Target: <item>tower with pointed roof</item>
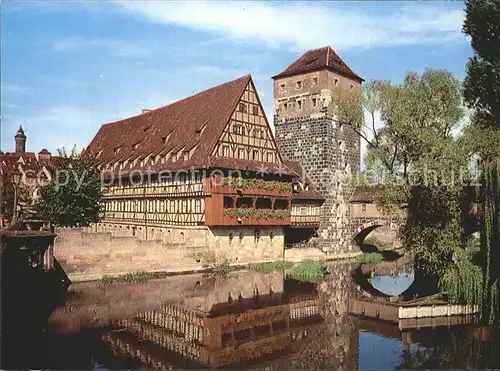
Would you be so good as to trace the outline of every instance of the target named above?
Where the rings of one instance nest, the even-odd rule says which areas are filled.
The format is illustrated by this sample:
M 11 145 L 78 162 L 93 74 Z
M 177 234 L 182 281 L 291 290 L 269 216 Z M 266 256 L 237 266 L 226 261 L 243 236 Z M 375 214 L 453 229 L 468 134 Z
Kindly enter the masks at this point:
M 22 127 L 23 126 L 20 126 L 15 136 L 15 153 L 20 154 L 24 154 L 26 151 L 26 140 L 27 138 Z
M 350 239 L 351 232 L 349 210 L 349 200 L 351 191 L 342 176 L 359 171 L 360 165 L 360 138 L 353 130 L 336 119 L 331 97 L 340 89 L 352 90 L 361 93 L 361 85 L 363 81 L 338 55 L 331 47 L 329 46 L 308 51 L 279 74 L 273 76 L 274 84 L 274 121 L 277 144 L 284 158 L 288 160 L 299 161 L 314 184 L 326 200 L 322 207 L 318 236 L 322 249 L 328 253 L 335 254 L 352 252 L 355 246 Z

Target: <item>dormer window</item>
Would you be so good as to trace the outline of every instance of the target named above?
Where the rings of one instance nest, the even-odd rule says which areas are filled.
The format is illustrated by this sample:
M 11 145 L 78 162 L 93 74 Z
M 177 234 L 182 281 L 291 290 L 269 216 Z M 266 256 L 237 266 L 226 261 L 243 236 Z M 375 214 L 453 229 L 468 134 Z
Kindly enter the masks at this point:
M 304 188 L 305 191 L 308 191 L 309 189 L 309 184 L 306 184 Z
M 317 86 L 318 84 L 318 78 L 316 77 L 312 79 L 313 83 L 313 86 Z
M 200 129 L 196 129 L 195 134 L 195 138 L 198 139 L 201 137 L 202 130 Z
M 114 154 L 116 155 L 120 152 L 121 148 L 121 146 L 114 149 Z
M 146 132 L 148 131 L 149 127 L 150 126 L 143 128 L 143 131 Z
M 156 156 L 151 156 L 151 164 L 154 164 L 156 159 Z
M 296 83 L 296 87 L 297 89 L 301 89 L 302 87 L 302 81 L 300 80 L 299 79 Z
M 184 151 L 183 154 L 183 160 L 185 161 L 189 160 L 189 151 Z
M 133 150 L 137 150 L 139 145 L 139 141 L 138 143 L 133 144 L 132 148 L 133 146 Z
M 243 113 L 247 113 L 247 107 L 245 103 L 239 103 L 239 111 Z
M 172 162 L 176 162 L 177 158 L 177 153 L 172 153 L 171 158 L 172 158 Z

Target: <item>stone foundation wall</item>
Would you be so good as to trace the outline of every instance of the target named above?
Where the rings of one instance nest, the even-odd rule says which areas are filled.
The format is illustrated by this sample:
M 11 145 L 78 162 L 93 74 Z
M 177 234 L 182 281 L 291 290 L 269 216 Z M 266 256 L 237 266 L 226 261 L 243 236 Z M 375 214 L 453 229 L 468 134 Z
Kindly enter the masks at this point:
M 162 235 L 158 228 L 158 239 L 142 239 L 138 236 L 130 236 L 130 229 L 113 226 L 106 226 L 106 231 L 100 231 L 103 226 L 95 226 L 83 229 L 56 229 L 57 236 L 54 247 L 54 254 L 71 280 L 82 280 L 97 279 L 105 275 L 113 275 L 134 272 L 140 270 L 151 271 L 188 271 L 206 268 L 213 264 L 225 262 L 246 264 L 251 262 L 282 259 L 284 255 L 284 237 L 282 228 L 262 228 L 257 239 L 254 228 L 237 228 L 239 229 L 197 227 L 189 228 L 163 228 L 167 232 Z M 161 239 L 169 232 L 171 237 Z M 229 233 L 233 233 L 230 239 Z

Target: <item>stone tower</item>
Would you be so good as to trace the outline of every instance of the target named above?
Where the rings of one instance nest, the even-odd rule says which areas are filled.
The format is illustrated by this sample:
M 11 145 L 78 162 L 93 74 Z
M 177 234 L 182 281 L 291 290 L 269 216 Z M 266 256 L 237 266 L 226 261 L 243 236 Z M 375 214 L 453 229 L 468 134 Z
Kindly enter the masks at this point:
M 24 133 L 22 126 L 20 126 L 15 136 L 15 153 L 20 154 L 24 154 L 26 150 L 26 138 L 27 138 Z
M 274 105 L 275 113 L 274 120 L 276 139 L 282 154 L 286 159 L 301 162 L 306 172 L 325 199 L 322 209 L 320 225 L 318 229 L 320 245 L 327 254 L 339 254 L 351 252 L 354 248 L 352 241 L 349 211 L 349 200 L 353 190 L 345 180 L 345 175 L 360 171 L 360 137 L 349 127 L 336 120 L 333 107 L 330 103 L 337 89 L 350 89 L 360 93 L 363 79 L 353 72 L 330 46 L 308 51 L 290 65 L 282 72 L 274 76 Z

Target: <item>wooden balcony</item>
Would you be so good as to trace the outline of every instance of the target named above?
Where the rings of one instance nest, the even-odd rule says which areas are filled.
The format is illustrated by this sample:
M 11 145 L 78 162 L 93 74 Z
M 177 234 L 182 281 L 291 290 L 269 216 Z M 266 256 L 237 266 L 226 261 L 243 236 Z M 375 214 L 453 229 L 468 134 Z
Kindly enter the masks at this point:
M 319 226 L 320 220 L 320 215 L 292 215 L 291 218 L 291 225 L 294 226 L 299 226 L 310 227 Z
M 229 209 L 223 209 L 216 213 L 207 211 L 206 218 L 206 224 L 214 226 L 236 226 L 240 225 L 263 226 L 285 226 L 290 225 L 290 217 L 289 210 L 254 209 L 244 209 L 233 208 Z

